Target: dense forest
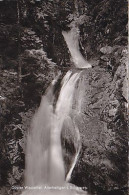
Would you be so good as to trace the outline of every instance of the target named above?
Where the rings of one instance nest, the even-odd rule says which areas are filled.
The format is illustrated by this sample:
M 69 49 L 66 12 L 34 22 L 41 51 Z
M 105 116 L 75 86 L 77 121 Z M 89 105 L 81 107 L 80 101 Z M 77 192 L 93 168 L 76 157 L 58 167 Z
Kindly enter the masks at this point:
M 108 194 L 127 195 L 127 187 L 128 179 L 127 175 L 128 167 L 128 154 L 127 149 L 128 145 L 127 134 L 127 73 L 127 41 L 128 29 L 127 24 L 128 20 L 127 11 L 128 6 L 126 0 L 45 0 L 41 1 L 31 0 L 16 0 L 14 1 L 4 0 L 0 2 L 0 192 L 2 195 L 21 194 L 16 190 L 11 190 L 11 186 L 15 185 L 20 186 L 24 185 L 25 153 L 27 132 L 30 126 L 31 119 L 35 111 L 38 107 L 42 96 L 45 92 L 51 82 L 56 76 L 61 71 L 61 78 L 73 65 L 69 51 L 61 31 L 69 31 L 71 27 L 70 25 L 73 21 L 79 29 L 80 34 L 79 41 L 80 50 L 85 59 L 92 64 L 92 70 L 86 70 L 83 76 L 84 99 L 81 117 L 77 118 L 82 139 L 82 149 L 79 160 L 72 174 L 71 183 L 80 186 L 86 186 L 91 194 L 104 195 Z M 65 145 L 69 151 L 69 158 L 64 153 L 64 158 L 66 162 L 66 169 L 70 157 L 74 151 L 74 144 L 72 139 L 73 131 L 70 134 L 64 131 L 64 136 L 62 132 L 62 147 Z

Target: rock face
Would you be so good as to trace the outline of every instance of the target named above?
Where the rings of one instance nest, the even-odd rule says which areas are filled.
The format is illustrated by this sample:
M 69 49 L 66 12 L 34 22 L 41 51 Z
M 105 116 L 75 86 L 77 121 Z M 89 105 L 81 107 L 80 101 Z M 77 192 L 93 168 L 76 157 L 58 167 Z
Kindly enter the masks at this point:
M 127 123 L 127 103 L 123 95 L 124 81 L 126 77 L 126 65 L 124 60 L 122 60 L 120 65 L 113 76 L 103 68 L 97 66 L 92 69 L 84 70 L 77 86 L 75 94 L 75 98 L 73 108 L 73 117 L 81 135 L 82 144 L 82 148 L 80 153 L 80 157 L 72 175 L 71 181 L 77 185 L 82 186 L 87 186 L 89 190 L 93 193 L 101 194 L 105 194 L 107 191 L 111 191 L 115 189 L 121 189 L 127 186 Z M 72 142 L 67 138 L 68 146 Z M 74 145 L 76 142 L 74 140 Z
M 127 0 L 110 0 L 106 1 L 100 0 L 56 1 L 26 1 L 20 0 L 18 1 L 4 1 L 0 2 L 1 19 L 0 30 L 0 40 L 1 44 L 0 51 L 0 88 L 1 92 L 0 97 L 0 120 L 1 124 L 0 141 L 0 191 L 1 195 L 14 194 L 16 190 L 10 190 L 12 185 L 24 185 L 25 151 L 25 145 L 26 135 L 29 128 L 31 119 L 40 102 L 41 96 L 45 91 L 58 72 L 61 71 L 63 76 L 68 69 L 73 66 L 70 54 L 61 31 L 66 31 L 70 30 L 70 24 L 75 20 L 80 32 L 79 44 L 80 50 L 85 59 L 91 63 L 93 68 L 82 72 L 76 87 L 71 118 L 73 118 L 81 136 L 81 150 L 79 155 L 79 159 L 72 174 L 71 182 L 79 186 L 86 186 L 91 193 L 99 195 L 104 195 L 112 193 L 127 195 L 126 189 L 127 187 L 127 66 Z M 74 124 L 69 122 L 64 124 L 62 135 L 62 142 L 66 173 L 67 173 L 78 149 L 78 139 L 74 131 Z M 21 19 L 18 22 L 18 12 Z M 20 190 L 15 194 L 21 194 Z

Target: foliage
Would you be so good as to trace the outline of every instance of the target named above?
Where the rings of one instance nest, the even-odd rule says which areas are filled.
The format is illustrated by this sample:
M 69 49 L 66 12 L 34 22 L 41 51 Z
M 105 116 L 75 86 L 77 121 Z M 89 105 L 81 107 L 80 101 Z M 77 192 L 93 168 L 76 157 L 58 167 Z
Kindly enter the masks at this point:
M 0 27 L 0 78 L 1 76 L 0 85 L 0 136 L 0 180 L 1 186 L 16 184 L 23 184 L 22 174 L 24 167 L 25 157 L 24 153 L 25 147 L 25 138 L 34 110 L 38 107 L 42 95 L 60 69 L 63 73 L 71 66 L 70 55 L 62 34 L 62 30 L 68 31 L 72 25 L 77 25 L 80 30 L 80 49 L 85 58 L 91 59 L 95 58 L 96 66 L 88 76 L 89 90 L 87 95 L 92 92 L 92 96 L 90 96 L 90 105 L 98 102 L 100 109 L 99 117 L 101 121 L 107 122 L 108 132 L 104 132 L 108 141 L 108 144 L 102 142 L 93 145 L 87 141 L 86 137 L 90 136 L 91 131 L 86 132 L 86 123 L 84 128 L 85 132 L 82 133 L 83 141 L 83 151 L 80 155 L 80 159 L 73 174 L 72 182 L 80 186 L 86 183 L 89 190 L 100 194 L 114 187 L 116 182 L 121 187 L 125 185 L 127 180 L 126 176 L 127 168 L 127 154 L 126 125 L 126 117 L 122 114 L 126 112 L 122 97 L 122 85 L 124 76 L 123 71 L 120 67 L 123 62 L 123 53 L 124 49 L 127 44 L 127 0 L 77 0 L 46 0 L 42 1 L 28 0 L 19 0 L 15 1 L 0 1 L 1 22 Z M 105 91 L 99 94 L 104 86 L 112 92 L 116 99 L 118 104 L 115 108 L 115 112 L 112 104 L 110 104 Z M 102 53 L 102 48 L 109 45 L 113 51 L 110 54 Z M 93 115 L 90 113 L 90 106 L 85 108 L 84 114 L 87 118 L 87 113 Z M 112 162 L 114 169 L 110 168 L 110 163 L 104 160 L 107 156 Z M 69 154 L 73 146 L 66 140 L 66 144 L 69 149 Z M 98 123 L 94 119 L 93 123 L 96 124 L 95 130 L 99 127 Z M 14 174 L 14 170 L 18 170 L 19 176 Z M 109 116 L 114 111 L 116 116 Z M 114 87 L 118 84 L 119 91 Z M 103 105 L 99 104 L 99 98 Z M 98 159 L 99 155 L 104 158 Z M 112 111 L 109 112 L 110 106 Z

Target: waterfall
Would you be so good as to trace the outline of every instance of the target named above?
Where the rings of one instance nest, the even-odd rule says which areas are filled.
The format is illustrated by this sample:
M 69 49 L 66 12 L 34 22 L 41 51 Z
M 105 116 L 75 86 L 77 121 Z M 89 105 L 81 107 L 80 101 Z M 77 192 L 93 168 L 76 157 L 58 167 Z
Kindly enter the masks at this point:
M 35 192 L 36 191 L 28 191 L 31 187 L 42 186 L 42 187 L 46 185 L 51 186 L 65 186 L 66 182 L 64 181 L 69 181 L 70 178 L 75 165 L 76 165 L 81 147 L 79 130 L 74 121 L 73 120 L 75 132 L 77 135 L 77 141 L 79 146 L 76 153 L 74 160 L 67 175 L 65 180 L 65 174 L 64 163 L 62 154 L 61 141 L 61 133 L 64 121 L 69 115 L 72 109 L 73 99 L 76 84 L 80 76 L 81 72 L 75 71 L 77 72 L 68 71 L 62 80 L 60 92 L 55 107 L 54 104 L 55 97 L 54 90 L 54 86 L 58 79 L 58 77 L 52 82 L 46 93 L 42 98 L 40 106 L 33 118 L 30 130 L 27 137 L 26 161 L 25 180 L 25 185 L 27 186 L 26 190 L 21 195 L 35 195 Z M 92 66 L 84 59 L 79 50 L 78 37 L 78 33 L 72 30 L 69 32 L 62 32 L 65 39 L 71 54 L 74 63 L 77 68 L 88 68 Z M 43 194 L 58 194 L 57 191 L 42 192 L 42 190 L 37 192 L 36 194 L 42 195 Z M 62 192 L 59 191 L 59 194 L 65 195 L 76 194 L 67 190 L 66 190 Z
M 72 104 L 73 97 L 75 86 L 76 83 L 79 77 L 80 73 L 75 73 L 72 75 L 71 76 L 72 72 L 70 71 L 68 71 L 63 80 L 63 83 L 58 100 L 56 105 L 54 121 L 53 122 L 53 126 L 51 132 L 51 153 L 50 158 L 51 156 L 50 165 L 51 163 L 50 171 L 51 169 L 50 179 L 52 186 L 53 184 L 55 185 L 64 184 L 65 178 L 65 173 L 64 169 L 62 153 L 60 135 L 61 137 L 61 132 L 64 120 L 69 114 Z
M 75 131 L 77 135 L 77 145 L 78 145 L 76 149 L 76 154 L 74 158 L 74 160 L 71 165 L 70 169 L 67 175 L 66 176 L 66 182 L 69 182 L 70 181 L 73 170 L 78 160 L 80 151 L 81 149 L 81 142 L 80 133 L 78 128 L 75 123 L 75 122 L 74 120 L 74 125 Z
M 65 175 L 64 164 L 62 154 L 61 141 L 60 139 L 63 123 L 66 117 L 68 117 L 72 104 L 73 96 L 76 83 L 81 73 L 73 73 L 69 70 L 64 77 L 62 81 L 62 85 L 55 109 L 53 105 L 54 98 L 53 89 L 53 85 L 50 86 L 46 94 L 42 98 L 41 104 L 32 121 L 31 130 L 28 134 L 27 143 L 26 159 L 26 163 L 25 180 L 26 186 L 38 186 L 42 185 L 59 186 L 65 184 Z
M 79 29 L 76 27 L 73 28 L 69 31 L 68 32 L 64 31 L 62 33 L 66 42 L 68 47 L 71 54 L 71 56 L 75 66 L 78 68 L 91 68 L 91 64 L 88 63 L 84 58 L 80 52 L 79 45 Z

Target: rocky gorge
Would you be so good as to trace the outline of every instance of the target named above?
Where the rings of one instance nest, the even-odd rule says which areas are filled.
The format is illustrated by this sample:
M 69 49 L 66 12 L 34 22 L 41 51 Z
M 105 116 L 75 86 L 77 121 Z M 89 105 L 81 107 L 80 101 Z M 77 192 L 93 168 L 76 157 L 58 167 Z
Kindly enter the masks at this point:
M 92 194 L 104 195 L 113 193 L 127 195 L 127 185 L 128 179 L 127 174 L 128 166 L 127 113 L 127 1 L 117 0 L 119 1 L 110 0 L 106 1 L 100 0 L 95 1 L 91 0 L 75 1 L 61 1 L 55 0 L 39 2 L 33 0 L 29 1 L 19 0 L 21 1 L 2 1 L 0 8 L 1 13 L 0 36 L 1 45 L 0 50 L 0 83 L 1 92 L 0 96 L 1 110 L 0 126 L 1 130 L 0 143 L 0 186 L 0 191 L 2 195 L 13 194 L 20 194 L 22 191 L 11 189 L 12 186 L 24 186 L 25 153 L 27 132 L 30 126 L 31 119 L 40 102 L 41 97 L 57 74 L 61 71 L 61 79 L 65 75 L 66 71 L 73 67 L 73 62 L 71 59 L 71 55 L 61 31 L 69 31 L 73 22 L 79 29 L 79 47 L 82 54 L 87 61 L 92 65 L 92 69 L 88 69 L 84 70 L 76 86 L 71 115 L 78 125 L 81 138 L 81 149 L 77 163 L 73 171 L 70 182 L 81 187 L 86 186 L 89 192 Z M 62 132 L 62 146 L 66 172 L 68 172 L 70 162 L 73 156 L 76 152 L 77 144 L 77 137 L 73 139 L 74 133 L 71 123 L 65 123 Z M 60 80 L 56 87 L 57 95 L 60 88 Z

